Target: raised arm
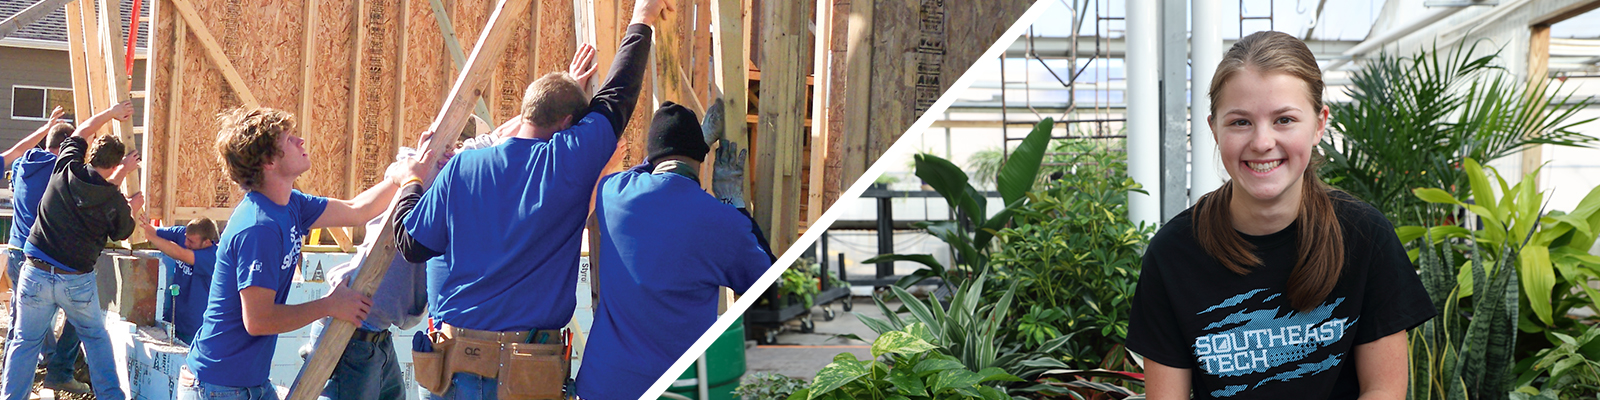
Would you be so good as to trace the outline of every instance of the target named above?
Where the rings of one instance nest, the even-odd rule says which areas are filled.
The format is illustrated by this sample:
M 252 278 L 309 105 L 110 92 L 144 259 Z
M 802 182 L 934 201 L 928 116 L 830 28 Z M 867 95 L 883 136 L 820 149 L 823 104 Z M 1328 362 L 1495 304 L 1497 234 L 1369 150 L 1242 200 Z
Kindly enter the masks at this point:
M 670 3 L 660 0 L 647 0 L 636 4 L 632 21 L 622 40 L 606 81 L 590 102 L 590 111 L 599 113 L 608 119 L 619 138 L 622 133 L 637 103 L 644 72 L 649 62 L 652 28 L 663 12 L 672 10 Z
M 423 174 L 430 178 L 439 157 L 431 150 L 419 157 L 397 161 L 387 169 L 385 179 L 363 192 L 348 200 L 330 199 L 327 208 L 321 216 L 312 224 L 312 228 L 340 226 L 356 226 L 361 225 L 383 213 L 394 198 L 397 188 L 410 179 L 424 179 Z M 432 133 L 423 133 L 416 148 L 422 149 Z M 424 174 L 418 172 L 423 170 L 431 171 Z
M 163 253 L 172 258 L 183 263 L 191 265 L 195 263 L 195 257 L 193 251 L 179 244 L 168 240 L 158 235 L 157 229 L 149 218 L 141 217 L 137 219 L 139 228 L 149 240 L 150 243 Z
M 113 106 L 94 115 L 80 123 L 73 135 L 83 138 L 87 141 L 93 139 L 104 124 L 114 119 L 119 121 L 129 119 L 133 113 L 132 101 L 124 101 Z
M 9 149 L 0 154 L 3 158 L 3 165 L 9 167 L 16 159 L 21 157 L 28 149 L 34 147 L 47 136 L 51 127 L 60 122 L 60 118 L 64 113 L 64 109 L 58 106 L 53 109 L 48 121 L 31 134 L 25 137 Z

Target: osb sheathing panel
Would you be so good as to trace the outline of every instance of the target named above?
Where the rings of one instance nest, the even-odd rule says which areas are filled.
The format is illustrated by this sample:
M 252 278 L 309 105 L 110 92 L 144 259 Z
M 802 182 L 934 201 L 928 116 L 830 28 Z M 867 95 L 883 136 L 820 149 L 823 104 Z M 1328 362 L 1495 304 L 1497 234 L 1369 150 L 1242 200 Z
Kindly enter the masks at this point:
M 148 43 L 149 47 L 172 48 L 175 44 L 174 23 L 174 11 L 168 1 L 157 1 L 152 6 L 152 17 L 151 36 Z M 147 210 L 164 210 L 170 200 L 155 193 L 165 193 L 163 184 L 171 172 L 165 163 L 151 162 L 145 164 L 143 169 L 147 175 L 145 183 L 148 193 Z M 176 53 L 166 52 L 151 54 L 147 71 L 150 81 L 171 82 L 174 67 L 172 60 Z M 176 156 L 168 151 L 170 140 L 169 135 L 147 135 L 149 153 L 143 157 L 152 160 L 166 160 Z M 171 108 L 172 100 L 172 92 L 164 88 L 147 88 L 147 108 L 158 110 L 166 110 Z M 157 126 L 168 127 L 172 119 L 168 113 L 150 112 L 146 120 L 146 126 L 151 127 Z
M 393 157 L 396 143 L 410 146 L 431 123 L 456 77 L 431 7 L 417 2 L 402 7 L 401 0 L 360 0 L 364 14 L 357 16 L 355 0 L 321 0 L 251 4 L 222 0 L 190 0 L 198 15 L 220 44 L 224 53 L 261 105 L 299 113 L 302 92 L 310 92 L 307 115 L 297 115 L 300 136 L 304 138 L 314 166 L 297 180 L 297 188 L 310 194 L 344 197 L 375 183 Z M 214 115 L 242 105 L 198 40 L 189 32 L 183 51 L 176 51 L 173 24 L 179 18 L 166 0 L 155 7 L 151 62 L 149 134 L 151 149 L 148 190 L 153 211 L 165 208 L 164 184 L 174 183 L 174 207 L 233 207 L 243 194 L 223 173 L 212 148 L 219 127 Z M 522 89 L 541 71 L 564 70 L 574 48 L 571 1 L 541 0 L 538 8 L 515 18 L 517 39 L 490 84 L 495 88 L 485 100 L 493 117 L 492 125 L 518 114 Z M 464 52 L 470 53 L 490 14 L 492 2 L 459 1 L 447 8 Z M 310 70 L 304 70 L 305 9 L 306 4 L 317 9 L 308 29 L 312 40 Z M 168 110 L 182 116 L 177 129 L 169 133 Z M 402 34 L 406 50 L 403 80 L 400 69 Z M 176 171 L 165 171 L 166 157 L 176 157 Z M 543 35 L 531 32 L 537 11 Z M 176 141 L 179 152 L 166 154 L 168 140 Z M 311 74 L 310 87 L 302 87 L 306 73 Z M 173 93 L 173 74 L 182 75 Z M 354 177 L 349 177 L 352 159 L 355 163 Z M 364 41 L 357 45 L 358 28 Z
M 350 119 L 353 105 L 350 89 L 355 77 L 350 73 L 358 55 L 353 54 L 355 43 L 355 5 L 353 1 L 335 0 L 315 0 L 310 3 L 317 7 L 315 19 L 311 24 L 312 51 L 311 78 L 310 115 L 299 117 L 300 136 L 307 140 L 306 147 L 314 161 L 312 168 L 299 178 L 298 189 L 312 194 L 328 196 L 348 196 L 348 189 L 345 178 L 349 171 L 350 137 Z M 289 103 L 263 106 L 286 107 Z

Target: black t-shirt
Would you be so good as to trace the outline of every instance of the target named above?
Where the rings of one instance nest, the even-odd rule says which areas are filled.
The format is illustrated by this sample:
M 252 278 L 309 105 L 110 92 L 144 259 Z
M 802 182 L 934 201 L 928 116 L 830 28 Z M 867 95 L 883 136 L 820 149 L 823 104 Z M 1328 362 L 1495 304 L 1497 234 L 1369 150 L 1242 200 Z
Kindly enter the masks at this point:
M 1353 362 L 1355 347 L 1416 326 L 1437 314 L 1391 225 L 1374 207 L 1334 190 L 1332 202 L 1341 227 L 1347 259 L 1339 281 L 1321 305 L 1305 313 L 1295 312 L 1287 297 L 1287 283 L 1297 258 L 1298 222 L 1278 232 L 1263 236 L 1243 235 L 1264 263 L 1244 276 L 1233 273 L 1204 251 L 1196 240 L 1191 208 L 1172 219 L 1156 233 L 1144 257 L 1140 278 L 1133 301 L 1127 347 L 1154 362 L 1170 367 L 1190 369 L 1194 399 L 1263 399 L 1357 399 L 1360 390 Z

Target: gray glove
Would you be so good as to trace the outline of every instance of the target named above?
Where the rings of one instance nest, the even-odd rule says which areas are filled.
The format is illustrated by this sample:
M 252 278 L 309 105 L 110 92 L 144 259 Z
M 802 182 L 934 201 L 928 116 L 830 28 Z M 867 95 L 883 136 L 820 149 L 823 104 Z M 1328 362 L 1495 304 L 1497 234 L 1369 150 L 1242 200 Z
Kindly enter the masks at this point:
M 744 170 L 748 154 L 746 149 L 739 149 L 737 143 L 723 139 L 720 146 L 716 151 L 716 161 L 713 173 L 713 183 L 712 188 L 717 198 L 724 203 L 732 205 L 738 208 L 745 208 L 746 204 L 743 196 Z
M 720 99 L 716 99 L 707 110 L 703 119 L 702 128 L 703 140 L 709 146 L 724 138 L 724 109 Z

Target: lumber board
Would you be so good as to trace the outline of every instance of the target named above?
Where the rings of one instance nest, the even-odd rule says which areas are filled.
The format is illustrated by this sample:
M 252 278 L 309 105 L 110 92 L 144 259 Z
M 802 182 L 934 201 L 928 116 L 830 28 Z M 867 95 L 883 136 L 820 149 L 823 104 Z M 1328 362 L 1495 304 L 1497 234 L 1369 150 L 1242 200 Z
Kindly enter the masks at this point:
M 755 152 L 759 161 L 755 166 L 755 175 L 762 178 L 756 182 L 754 212 L 758 222 L 765 222 L 774 253 L 782 254 L 797 238 L 799 216 L 801 151 L 804 138 L 802 126 L 806 110 L 805 73 L 808 66 L 802 61 L 808 58 L 804 53 L 808 36 L 805 21 L 807 13 L 802 2 L 783 0 L 762 0 L 762 21 L 766 24 L 762 29 L 761 48 L 763 60 L 783 60 L 787 62 L 770 62 L 765 65 L 760 89 L 763 100 L 759 104 L 759 125 Z
M 122 44 L 127 43 L 120 23 L 122 19 L 119 5 L 116 0 L 101 0 L 100 7 L 101 38 L 103 45 L 103 61 L 106 65 L 106 93 L 109 101 L 114 104 L 130 100 L 131 78 L 126 68 L 127 55 Z M 114 133 L 129 148 L 138 143 L 134 136 L 133 117 L 124 120 L 111 122 Z M 127 172 L 121 185 L 123 193 L 130 194 L 140 192 L 143 188 L 137 166 L 135 170 Z M 129 238 L 130 243 L 141 242 L 139 234 Z
M 832 30 L 831 0 L 815 0 L 816 5 L 814 18 L 815 34 L 813 57 L 813 74 L 820 79 L 814 79 L 812 98 L 812 118 L 819 121 L 827 121 L 830 110 L 824 102 L 828 97 L 831 81 L 822 77 L 828 76 L 831 52 L 829 47 Z M 816 222 L 823 210 L 824 184 L 824 174 L 830 125 L 826 123 L 815 123 L 811 125 L 808 150 L 807 177 L 805 181 L 806 209 L 805 217 L 806 227 Z
M 1550 25 L 1533 25 L 1530 30 L 1527 65 L 1528 87 L 1537 87 L 1549 84 L 1548 73 L 1551 27 Z M 1521 168 L 1525 173 L 1537 170 L 1544 164 L 1543 145 L 1536 144 L 1525 147 L 1521 153 Z M 1538 186 L 1540 177 L 1535 175 L 1531 184 Z M 1541 132 L 1536 130 L 1526 133 L 1530 136 L 1538 136 Z
M 666 101 L 671 101 L 687 107 L 698 115 L 704 115 L 705 109 L 695 96 L 688 76 L 685 72 L 684 61 L 690 59 L 691 44 L 683 40 L 691 37 L 689 20 L 693 19 L 693 0 L 667 0 L 672 2 L 677 11 L 668 13 L 656 24 L 663 31 L 657 32 L 652 50 L 653 67 L 658 90 L 653 91 L 657 98 L 655 102 L 658 106 Z
M 711 80 L 715 92 L 721 93 L 720 99 L 724 108 L 724 136 L 742 149 L 750 149 L 748 132 L 744 117 L 748 112 L 748 62 L 745 24 L 747 10 L 742 0 L 709 0 L 712 28 L 712 58 L 714 62 Z M 754 194 L 751 183 L 756 174 L 748 173 L 742 192 L 748 197 Z M 754 166 L 747 157 L 747 166 Z
M 498 5 L 460 75 L 456 80 L 442 110 L 428 130 L 435 132 L 459 132 L 467 122 L 466 118 L 473 106 L 473 100 L 484 93 L 477 89 L 481 80 L 488 79 L 489 70 L 493 67 L 515 31 L 509 23 L 501 24 L 506 19 L 512 19 L 526 9 L 530 0 L 503 0 Z M 341 320 L 333 320 L 319 339 L 312 359 L 308 360 L 290 393 L 288 400 L 310 400 L 316 398 L 336 365 L 357 325 Z M 395 255 L 392 220 L 385 220 L 373 249 L 363 261 L 360 271 L 352 282 L 351 287 L 368 296 L 373 294 Z M 431 150 L 443 152 L 445 146 L 454 143 L 446 135 L 446 140 L 430 140 L 426 147 Z
M 855 0 L 850 6 L 846 48 L 846 62 L 844 103 L 857 106 L 845 108 L 842 153 L 840 157 L 842 166 L 838 178 L 842 188 L 846 188 L 864 173 L 870 161 L 868 154 L 868 138 L 876 131 L 872 129 L 874 94 L 872 89 L 874 76 L 874 58 L 875 12 L 877 6 L 873 0 Z
M 820 207 L 826 209 L 836 202 L 842 193 L 844 183 L 841 177 L 845 159 L 843 151 L 846 138 L 847 92 L 848 83 L 846 79 L 851 12 L 852 0 L 822 0 L 831 2 L 827 44 L 829 51 L 828 67 L 825 74 L 818 72 L 817 82 L 826 81 L 827 92 L 825 100 L 816 100 L 824 103 L 827 111 L 820 119 L 827 127 L 829 134 L 822 146 L 826 147 L 822 150 L 826 153 L 821 181 L 822 199 Z M 811 146 L 820 146 L 815 141 Z
M 106 66 L 102 59 L 105 53 L 102 49 L 104 46 L 98 14 L 98 6 L 95 0 L 83 0 L 75 2 L 80 8 L 80 26 L 82 30 L 85 56 L 87 69 L 87 86 L 90 97 L 90 109 L 78 113 L 79 123 L 95 114 L 106 109 L 111 105 L 107 96 Z
M 73 115 L 81 115 L 93 109 L 89 99 L 90 90 L 86 85 L 88 81 L 88 70 L 85 52 L 84 34 L 82 29 L 81 8 L 78 4 L 69 3 L 64 6 L 69 48 L 68 56 L 73 85 L 74 94 Z

